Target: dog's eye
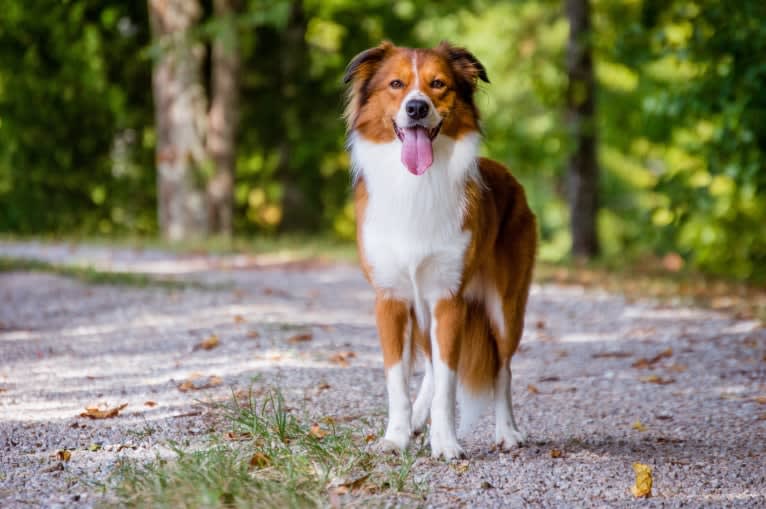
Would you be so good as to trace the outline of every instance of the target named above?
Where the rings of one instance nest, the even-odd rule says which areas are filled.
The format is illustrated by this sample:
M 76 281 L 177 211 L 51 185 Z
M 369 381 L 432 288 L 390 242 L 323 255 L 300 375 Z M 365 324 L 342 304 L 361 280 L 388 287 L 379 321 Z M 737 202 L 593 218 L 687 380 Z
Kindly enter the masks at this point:
M 404 87 L 404 83 L 400 80 L 398 79 L 396 79 L 390 82 L 390 87 L 394 89 L 400 89 Z
M 445 87 L 445 83 L 441 80 L 437 79 L 434 79 L 430 84 L 431 88 L 438 89 L 444 88 Z

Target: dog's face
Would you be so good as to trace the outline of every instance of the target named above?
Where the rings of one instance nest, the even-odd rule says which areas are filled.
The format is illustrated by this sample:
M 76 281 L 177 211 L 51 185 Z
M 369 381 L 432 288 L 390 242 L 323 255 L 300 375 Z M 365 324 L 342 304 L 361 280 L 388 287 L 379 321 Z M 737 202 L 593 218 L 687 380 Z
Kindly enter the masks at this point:
M 380 45 L 365 51 L 355 57 L 348 66 L 344 80 L 350 87 L 346 117 L 348 128 L 369 141 L 384 143 L 398 140 L 401 144 L 401 160 L 411 173 L 421 176 L 433 163 L 433 142 L 439 135 L 458 139 L 467 133 L 478 131 L 478 114 L 473 98 L 478 79 L 489 82 L 483 65 L 468 51 L 445 42 L 432 49 L 414 49 L 397 47 L 387 41 Z

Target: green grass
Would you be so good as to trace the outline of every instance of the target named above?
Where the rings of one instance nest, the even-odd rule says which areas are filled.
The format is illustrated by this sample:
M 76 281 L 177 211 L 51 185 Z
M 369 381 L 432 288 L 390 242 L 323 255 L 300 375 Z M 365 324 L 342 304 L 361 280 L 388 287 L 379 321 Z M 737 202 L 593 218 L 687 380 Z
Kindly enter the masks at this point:
M 168 288 L 185 288 L 203 286 L 199 283 L 157 277 L 139 273 L 104 271 L 97 270 L 91 267 L 72 265 L 60 265 L 38 260 L 0 256 L 0 272 L 26 271 L 33 272 L 45 272 L 73 278 L 89 284 L 116 285 L 140 287 L 157 286 Z
M 286 405 L 283 396 L 277 390 L 269 390 L 259 398 L 251 391 L 243 403 L 234 397 L 231 402 L 215 406 L 228 431 L 221 435 L 211 435 L 203 448 L 191 451 L 175 444 L 173 459 L 159 458 L 145 465 L 132 460 L 123 462 L 114 473 L 107 498 L 109 506 L 173 508 L 182 507 L 228 508 L 233 507 L 324 507 L 330 505 L 330 497 L 342 501 L 343 506 L 382 506 L 395 497 L 398 505 L 420 505 L 424 499 L 425 487 L 413 480 L 412 472 L 417 456 L 426 453 L 423 442 L 410 453 L 399 456 L 380 455 L 371 450 L 362 431 L 348 425 L 341 425 L 328 417 L 313 423 L 310 419 L 300 419 Z
M 323 259 L 337 261 L 356 261 L 356 256 L 354 241 L 342 240 L 327 234 L 300 234 L 264 235 L 225 237 L 216 237 L 178 242 L 170 242 L 157 237 L 119 236 L 108 237 L 100 236 L 81 236 L 70 234 L 65 235 L 23 236 L 0 234 L 0 240 L 9 242 L 18 241 L 32 241 L 44 243 L 63 243 L 117 247 L 137 249 L 157 249 L 186 254 L 202 253 L 207 254 L 231 254 L 236 253 L 256 255 L 283 255 L 292 259 Z

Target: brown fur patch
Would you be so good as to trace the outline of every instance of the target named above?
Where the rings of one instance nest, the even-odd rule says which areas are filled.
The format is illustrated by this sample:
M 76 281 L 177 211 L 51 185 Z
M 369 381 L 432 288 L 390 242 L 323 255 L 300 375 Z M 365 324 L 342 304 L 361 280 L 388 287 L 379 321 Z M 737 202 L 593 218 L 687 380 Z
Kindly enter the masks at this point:
M 383 352 L 384 364 L 385 368 L 387 369 L 401 361 L 403 356 L 404 340 L 410 313 L 408 304 L 401 301 L 391 299 L 387 299 L 379 296 L 376 302 L 376 321 L 381 344 Z

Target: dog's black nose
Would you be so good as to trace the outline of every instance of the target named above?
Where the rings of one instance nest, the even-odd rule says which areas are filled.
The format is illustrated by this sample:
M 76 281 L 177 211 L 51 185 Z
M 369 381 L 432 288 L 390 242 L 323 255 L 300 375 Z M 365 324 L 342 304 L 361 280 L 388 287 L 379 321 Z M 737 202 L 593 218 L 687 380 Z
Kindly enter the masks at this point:
M 428 115 L 429 111 L 429 106 L 427 102 L 423 100 L 417 99 L 411 99 L 406 104 L 406 110 L 407 114 L 411 119 L 415 120 L 419 120 L 424 118 Z

